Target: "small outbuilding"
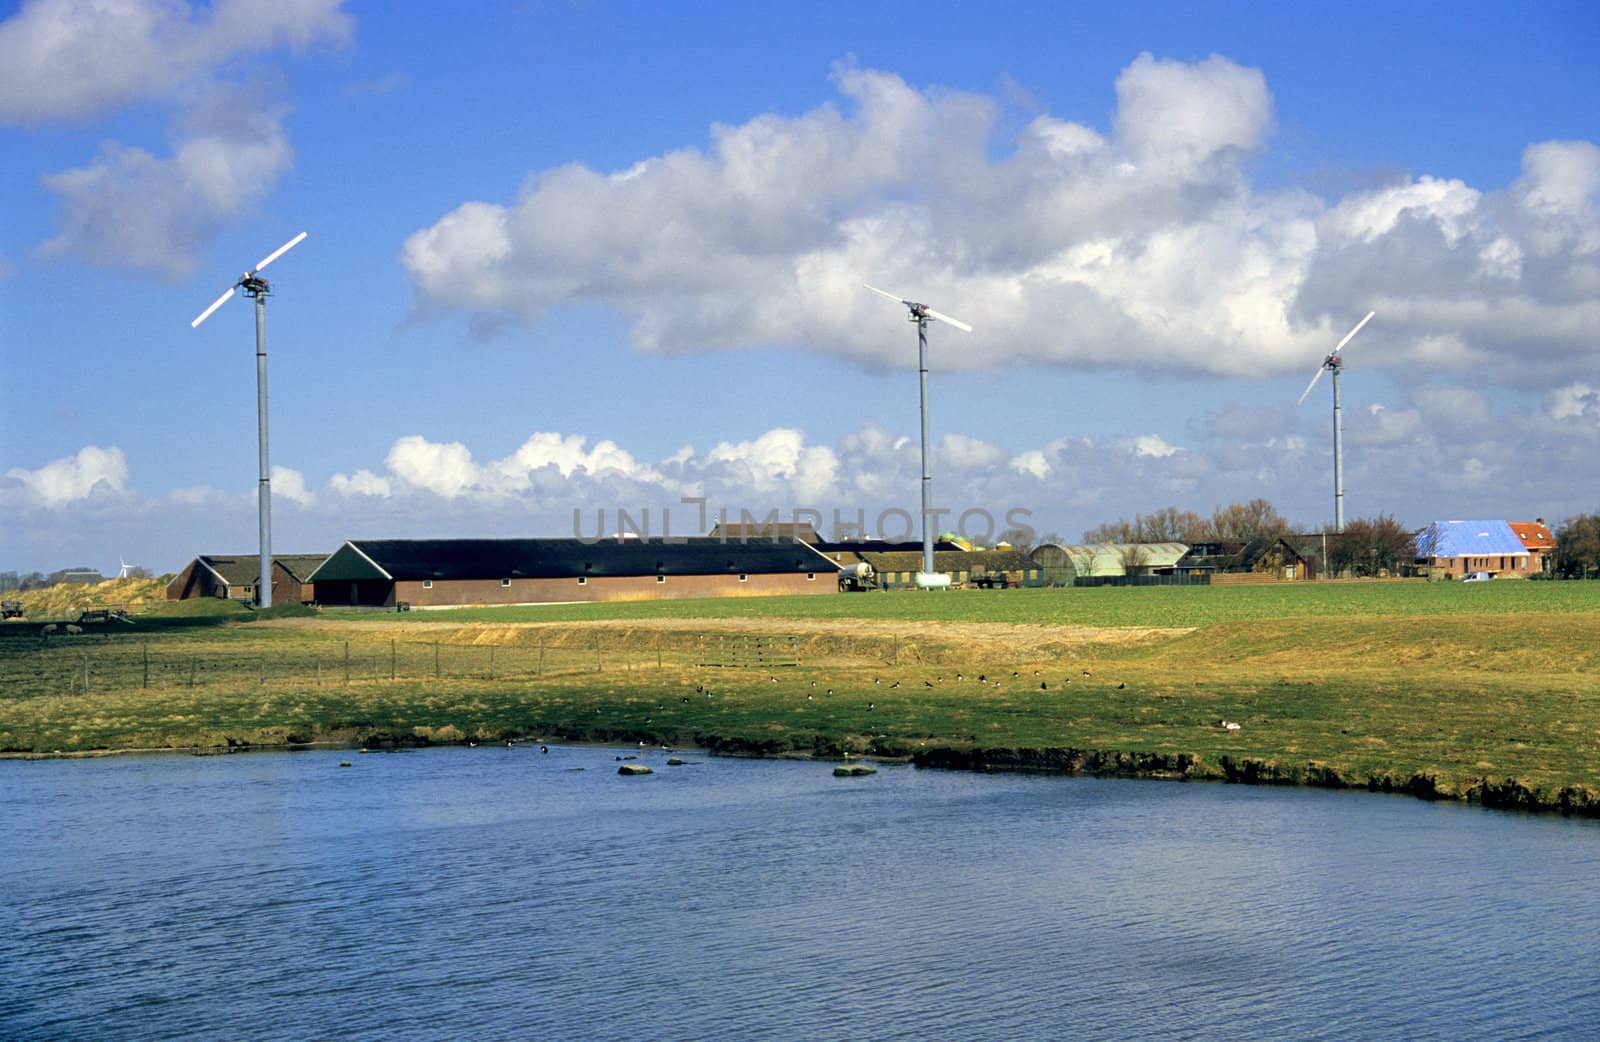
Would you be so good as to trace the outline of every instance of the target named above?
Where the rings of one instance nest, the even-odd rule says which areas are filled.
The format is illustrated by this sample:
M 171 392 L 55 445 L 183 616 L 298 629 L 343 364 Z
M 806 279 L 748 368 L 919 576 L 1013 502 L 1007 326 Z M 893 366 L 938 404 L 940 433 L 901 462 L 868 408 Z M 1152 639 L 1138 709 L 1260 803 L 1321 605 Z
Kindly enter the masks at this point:
M 180 600 L 201 597 L 256 601 L 259 576 L 259 555 L 230 555 L 209 554 L 198 556 L 169 582 L 166 588 L 166 600 Z M 272 556 L 272 603 L 311 603 L 315 598 L 315 591 L 309 580 L 310 574 L 328 558 L 326 554 L 293 554 Z
M 1102 544 L 1065 544 L 1045 543 L 1034 549 L 1030 556 L 1047 585 L 1072 586 L 1082 579 L 1095 579 L 1170 574 L 1189 549 L 1184 543 L 1168 543 Z
M 702 537 L 679 539 L 478 539 L 348 540 L 313 573 L 319 603 L 327 606 L 394 607 L 433 607 L 786 594 L 837 593 L 838 565 L 802 542 L 732 542 Z

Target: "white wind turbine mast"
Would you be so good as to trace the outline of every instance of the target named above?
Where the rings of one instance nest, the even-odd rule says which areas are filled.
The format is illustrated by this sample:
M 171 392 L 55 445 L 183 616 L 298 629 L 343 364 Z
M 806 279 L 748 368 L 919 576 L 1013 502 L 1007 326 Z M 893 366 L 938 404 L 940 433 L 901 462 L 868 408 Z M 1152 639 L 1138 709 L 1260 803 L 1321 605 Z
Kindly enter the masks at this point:
M 1338 343 L 1314 374 L 1312 379 L 1297 402 L 1297 407 L 1304 403 L 1324 371 L 1332 372 L 1333 406 L 1335 517 L 1335 531 L 1342 533 L 1344 529 L 1342 470 L 1342 422 L 1340 388 L 1340 379 L 1343 363 L 1340 352 L 1376 314 L 1370 310 Z
M 963 321 L 937 311 L 924 304 L 903 298 L 868 284 L 863 284 L 868 290 L 908 307 L 909 320 L 916 323 L 918 331 L 919 355 L 921 439 L 921 460 L 922 464 L 921 491 L 923 549 L 923 570 L 915 577 L 918 587 L 937 587 L 948 585 L 948 576 L 937 575 L 934 570 L 933 545 L 933 534 L 929 526 L 932 512 L 929 448 L 927 339 L 927 325 L 930 320 L 940 321 L 968 333 L 972 333 L 972 327 Z
M 303 231 L 261 260 L 254 268 L 244 273 L 234 285 L 217 299 L 191 322 L 191 327 L 196 328 L 241 289 L 255 300 L 257 380 L 259 477 L 258 488 L 259 544 L 259 568 L 256 599 L 261 608 L 270 608 L 272 603 L 272 587 L 270 513 L 270 480 L 268 432 L 266 341 L 265 325 L 266 297 L 271 293 L 268 281 L 258 275 L 262 270 L 306 238 L 308 233 Z

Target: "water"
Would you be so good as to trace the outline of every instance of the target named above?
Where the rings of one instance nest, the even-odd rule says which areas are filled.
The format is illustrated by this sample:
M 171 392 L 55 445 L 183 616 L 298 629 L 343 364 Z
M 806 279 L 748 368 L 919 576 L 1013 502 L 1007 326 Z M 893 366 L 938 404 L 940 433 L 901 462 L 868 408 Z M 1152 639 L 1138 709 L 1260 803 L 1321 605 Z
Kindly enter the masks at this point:
M 1600 1038 L 1600 903 L 1592 898 L 1600 826 L 1364 794 L 1033 776 L 983 776 L 888 767 L 869 779 L 834 779 L 828 764 L 705 759 L 674 769 L 650 753 L 654 776 L 620 779 L 612 749 L 517 746 L 363 755 L 332 751 L 218 757 L 152 756 L 0 765 L 0 1039 L 767 1038 L 1252 1038 L 1409 1039 Z

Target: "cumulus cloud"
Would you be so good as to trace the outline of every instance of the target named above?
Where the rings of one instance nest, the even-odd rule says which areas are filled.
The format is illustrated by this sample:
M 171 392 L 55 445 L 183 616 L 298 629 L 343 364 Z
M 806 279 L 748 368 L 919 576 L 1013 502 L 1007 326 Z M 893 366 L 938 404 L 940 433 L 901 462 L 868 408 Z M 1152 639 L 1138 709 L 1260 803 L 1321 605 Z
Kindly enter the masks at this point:
M 313 506 L 317 497 L 307 488 L 303 474 L 295 469 L 274 465 L 271 470 L 271 484 L 273 499 L 281 498 L 301 506 Z
M 1543 142 L 1528 147 L 1518 181 L 1500 189 L 1471 186 L 1443 170 L 1329 201 L 1293 188 L 1257 190 L 1249 165 L 1268 148 L 1276 115 L 1264 75 L 1220 56 L 1184 63 L 1141 54 L 1116 79 L 1117 108 L 1107 133 L 1054 114 L 1039 115 L 996 148 L 1003 102 L 982 94 L 911 86 L 891 73 L 842 65 L 833 73 L 838 99 L 799 115 L 764 114 L 738 125 L 715 125 L 705 147 L 683 147 L 608 173 L 577 164 L 531 172 L 514 201 L 469 200 L 408 238 L 402 254 L 421 315 L 459 308 L 483 324 L 539 320 L 552 307 L 578 302 L 609 304 L 630 318 L 632 340 L 643 350 L 674 353 L 788 342 L 876 367 L 902 352 L 887 303 L 860 290 L 862 280 L 926 301 L 977 326 L 970 338 L 939 327 L 944 367 L 976 369 L 1018 362 L 1258 376 L 1304 371 L 1367 309 L 1379 313 L 1358 347 L 1374 365 L 1428 365 L 1459 372 L 1488 362 L 1503 379 L 1527 386 L 1572 375 L 1590 359 L 1589 333 L 1600 321 L 1600 149 L 1588 142 Z
M 292 163 L 292 152 L 276 113 L 213 107 L 214 118 L 203 120 L 196 132 L 177 141 L 171 156 L 161 157 L 139 148 L 106 143 L 98 157 L 86 166 L 44 176 L 43 185 L 58 198 L 61 232 L 40 247 L 44 256 L 74 255 L 98 264 L 153 271 L 177 279 L 193 273 L 200 253 L 227 221 L 251 209 L 266 196 Z
M 207 78 L 226 63 L 271 50 L 343 43 L 351 36 L 352 20 L 339 9 L 343 0 L 299 0 L 261 4 L 240 0 L 222 0 L 200 7 L 177 0 L 32 0 L 0 25 L 0 122 L 29 124 L 66 118 L 82 118 L 117 110 L 152 99 L 168 98 L 195 82 Z
M 330 478 L 329 487 L 335 493 L 342 496 L 363 496 L 386 497 L 392 494 L 393 488 L 391 482 L 368 469 L 363 468 L 350 475 L 336 473 Z
M 150 101 L 169 107 L 176 117 L 164 147 L 107 140 L 85 165 L 42 175 L 42 185 L 55 197 L 60 214 L 58 233 L 39 247 L 43 257 L 73 256 L 96 264 L 150 271 L 176 279 L 192 273 L 201 252 L 227 222 L 249 212 L 268 195 L 292 165 L 293 153 L 281 123 L 284 117 L 258 61 L 270 52 L 346 42 L 353 23 L 339 8 L 341 0 L 294 0 L 265 6 L 230 0 L 199 7 L 177 0 L 33 0 L 0 25 L 0 123 L 30 124 L 100 116 Z
M 129 472 L 124 452 L 117 447 L 86 446 L 74 455 L 55 460 L 36 470 L 12 467 L 5 475 L 18 483 L 32 501 L 50 509 L 58 509 L 88 498 L 100 489 L 119 494 L 124 492 Z

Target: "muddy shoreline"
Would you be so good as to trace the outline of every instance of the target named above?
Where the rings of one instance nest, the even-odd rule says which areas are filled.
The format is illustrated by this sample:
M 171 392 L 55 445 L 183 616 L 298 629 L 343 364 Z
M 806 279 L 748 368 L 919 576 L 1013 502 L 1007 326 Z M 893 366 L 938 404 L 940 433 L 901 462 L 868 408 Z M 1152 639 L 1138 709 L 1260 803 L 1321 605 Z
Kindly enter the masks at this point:
M 1321 763 L 1288 764 L 1226 755 L 1212 762 L 1192 753 L 1148 753 L 1069 747 L 1030 748 L 929 745 L 914 748 L 856 736 L 817 736 L 808 748 L 773 740 L 759 741 L 710 735 L 650 735 L 629 731 L 568 732 L 560 731 L 461 738 L 378 730 L 369 732 L 309 737 L 292 734 L 282 741 L 257 742 L 229 739 L 226 745 L 174 745 L 162 747 L 0 753 L 0 759 L 45 760 L 148 754 L 230 755 L 239 753 L 314 750 L 391 751 L 432 747 L 502 744 L 549 744 L 631 748 L 642 742 L 653 748 L 715 756 L 761 759 L 804 759 L 822 762 L 867 761 L 882 763 L 908 763 L 922 769 L 998 773 L 1015 772 L 1230 784 L 1296 786 L 1406 795 L 1425 800 L 1458 802 L 1487 808 L 1600 819 L 1600 792 L 1573 785 L 1553 792 L 1532 788 L 1513 778 L 1497 780 L 1483 777 L 1467 785 L 1449 785 L 1426 773 L 1348 775 Z

